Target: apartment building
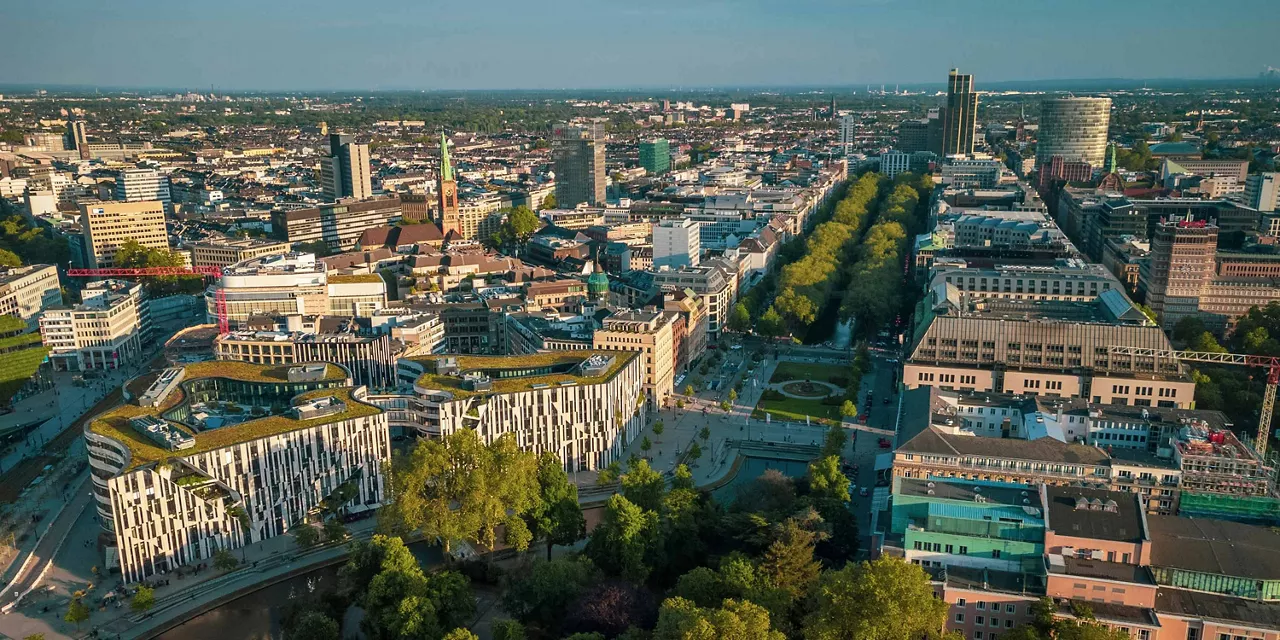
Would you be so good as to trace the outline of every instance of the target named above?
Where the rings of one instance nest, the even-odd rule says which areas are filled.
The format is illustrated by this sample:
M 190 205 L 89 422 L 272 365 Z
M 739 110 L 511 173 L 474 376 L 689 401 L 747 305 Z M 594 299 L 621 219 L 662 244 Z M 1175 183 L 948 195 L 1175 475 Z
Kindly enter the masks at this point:
M 665 290 L 661 292 L 663 311 L 677 315 L 677 321 L 673 323 L 673 340 L 675 352 L 675 371 L 677 375 L 687 372 L 695 361 L 705 353 L 707 342 L 707 314 L 704 300 L 691 290 Z
M 25 321 L 32 321 L 43 309 L 61 304 L 62 298 L 57 269 L 54 265 L 30 265 L 19 267 L 0 267 L 0 315 L 9 315 L 18 317 Z
M 579 280 L 565 279 L 547 281 L 533 282 L 526 287 L 524 294 L 526 307 L 531 310 L 538 310 L 562 312 L 576 312 L 587 297 L 587 284 Z
M 105 280 L 90 283 L 82 290 L 82 303 L 74 305 L 58 305 L 47 307 L 39 322 L 42 341 L 49 350 L 49 358 L 54 369 L 60 371 L 80 371 L 118 368 L 138 361 L 142 355 L 142 344 L 150 332 L 150 318 L 142 285 L 135 282 L 116 280 Z
M 194 243 L 189 246 L 192 256 L 192 265 L 197 267 L 206 266 L 226 267 L 244 261 L 270 255 L 277 255 L 288 253 L 290 249 L 288 243 L 268 240 L 249 238 L 219 238 Z
M 154 169 L 127 169 L 122 171 L 117 175 L 115 185 L 115 201 L 134 202 L 158 201 L 163 203 L 165 213 L 173 214 L 173 208 L 169 176 L 162 174 Z
M 277 239 L 294 244 L 303 243 L 324 242 L 334 251 L 347 251 L 354 248 L 361 235 L 366 229 L 394 224 L 401 219 L 400 197 L 394 196 L 360 199 L 346 199 L 312 208 L 289 210 L 276 210 L 271 212 L 271 221 L 273 233 Z
M 903 368 L 903 384 L 909 389 L 929 384 L 953 390 L 1085 398 L 1095 403 L 1188 408 L 1193 401 L 1194 383 L 1178 361 L 1148 357 L 1111 355 L 1110 346 L 1121 346 L 1168 350 L 1173 348 L 1165 334 L 1115 288 L 1102 292 L 1094 302 L 1044 301 L 998 299 L 966 300 L 953 284 L 944 283 L 932 289 L 916 310 L 917 323 Z
M 674 377 L 676 353 L 673 322 L 676 315 L 654 310 L 629 310 L 618 312 L 604 319 L 601 327 L 593 333 L 592 348 L 601 351 L 634 351 L 641 354 L 645 373 L 645 389 L 649 399 L 649 409 L 655 409 L 668 406 L 674 389 Z
M 399 425 L 433 437 L 449 435 L 461 429 L 473 429 L 485 443 L 510 432 L 523 450 L 554 453 L 569 471 L 600 469 L 621 458 L 626 447 L 638 436 L 646 418 L 645 373 L 641 353 L 591 350 L 512 356 L 446 356 L 398 361 L 401 382 L 413 385 L 414 393 L 403 414 L 409 422 Z
M 1105 267 L 1075 259 L 1062 259 L 1051 265 L 1000 264 L 990 267 L 969 267 L 961 258 L 937 262 L 930 287 L 934 288 L 941 284 L 951 284 L 964 296 L 975 299 L 1047 300 L 1056 301 L 1092 302 L 1105 291 L 1115 290 L 1123 293 L 1124 287 Z
M 165 222 L 165 205 L 159 201 L 153 200 L 140 202 L 92 202 L 79 205 L 80 218 L 86 262 L 89 268 L 109 268 L 115 266 L 115 255 L 121 245 L 133 239 L 146 248 L 170 250 Z
M 700 223 L 691 219 L 686 218 L 677 220 L 665 220 L 653 225 L 653 267 L 698 267 L 701 256 Z
M 377 389 L 396 385 L 396 360 L 402 351 L 389 334 L 373 336 L 361 335 L 351 331 L 339 332 L 312 333 L 296 331 L 235 331 L 216 337 L 213 349 L 216 359 L 268 365 L 293 365 L 314 362 L 327 362 L 341 365 L 350 372 L 355 383 Z
M 651 271 L 653 289 L 657 291 L 673 290 L 689 290 L 701 296 L 706 312 L 706 329 L 708 341 L 713 343 L 717 341 L 724 328 L 738 295 L 736 276 L 716 267 L 703 265 L 696 267 L 686 267 L 678 269 L 658 269 Z
M 340 488 L 352 490 L 354 498 L 340 507 L 341 513 L 358 513 L 379 507 L 385 499 L 390 447 L 387 419 L 382 410 L 368 403 L 364 387 L 352 387 L 346 371 L 330 363 L 291 367 L 226 362 L 206 362 L 170 369 L 137 380 L 148 387 L 129 403 L 93 418 L 84 429 L 100 525 L 113 540 L 123 580 L 132 583 L 212 558 L 220 550 L 231 550 L 287 533 Z
M 988 212 L 966 211 L 949 224 L 954 232 L 953 244 L 956 249 L 976 248 L 1021 251 L 1036 249 L 1051 249 L 1075 253 L 1075 248 L 1066 236 L 1044 213 L 1037 211 L 992 211 Z

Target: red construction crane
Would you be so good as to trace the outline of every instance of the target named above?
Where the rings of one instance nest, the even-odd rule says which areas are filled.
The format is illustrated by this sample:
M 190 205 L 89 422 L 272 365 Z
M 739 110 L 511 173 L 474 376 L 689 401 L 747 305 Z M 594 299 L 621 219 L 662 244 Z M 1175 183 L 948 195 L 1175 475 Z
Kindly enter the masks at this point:
M 222 276 L 222 268 L 215 266 L 197 266 L 195 267 L 160 267 L 128 268 L 68 269 L 67 275 L 73 277 L 132 277 L 200 275 L 210 279 L 216 279 Z M 220 334 L 225 334 L 229 332 L 229 322 L 225 292 L 222 288 L 218 286 L 215 290 L 215 309 Z
M 1111 346 L 1108 351 L 1113 355 L 1172 359 L 1190 362 L 1200 362 L 1266 368 L 1267 378 L 1259 419 L 1255 448 L 1259 456 L 1265 459 L 1270 437 L 1270 428 L 1277 392 L 1277 387 L 1280 382 L 1280 358 L 1275 357 L 1240 354 L 1165 350 L 1116 346 Z M 1154 370 L 1159 370 L 1158 363 Z

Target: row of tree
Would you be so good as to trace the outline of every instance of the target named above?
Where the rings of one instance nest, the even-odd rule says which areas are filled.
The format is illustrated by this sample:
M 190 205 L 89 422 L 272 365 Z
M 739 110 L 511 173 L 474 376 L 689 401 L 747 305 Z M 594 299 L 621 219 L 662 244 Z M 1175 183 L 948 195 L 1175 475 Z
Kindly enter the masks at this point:
M 848 268 L 847 287 L 841 310 L 842 317 L 856 317 L 858 327 L 871 332 L 890 320 L 903 304 L 904 261 L 913 232 L 922 225 L 921 188 L 927 186 L 914 174 L 904 173 L 883 184 L 879 218 L 868 231 L 857 252 L 857 258 Z

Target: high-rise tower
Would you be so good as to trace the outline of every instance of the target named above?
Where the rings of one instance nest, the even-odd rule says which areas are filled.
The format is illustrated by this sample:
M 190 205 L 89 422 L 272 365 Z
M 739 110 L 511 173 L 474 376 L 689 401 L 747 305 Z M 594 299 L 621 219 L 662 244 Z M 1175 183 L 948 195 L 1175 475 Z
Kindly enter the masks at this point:
M 579 125 L 558 125 L 553 132 L 553 157 L 556 183 L 555 187 L 557 206 L 561 208 L 573 208 L 582 203 L 592 206 L 602 206 L 606 203 L 605 122 L 594 121 Z
M 457 184 L 455 180 L 448 149 L 448 137 L 442 132 L 440 137 L 441 157 L 441 166 L 439 175 L 438 186 L 440 213 L 440 224 L 442 232 L 447 235 L 451 231 L 462 232 L 458 200 Z
M 352 136 L 340 134 L 329 134 L 329 155 L 321 160 L 321 186 L 326 197 L 335 201 L 340 198 L 350 198 L 365 199 L 372 196 L 369 152 L 368 145 L 354 143 Z
M 69 150 L 76 150 L 80 159 L 87 160 L 91 158 L 87 138 L 86 123 L 82 120 L 72 119 L 67 122 L 66 140 L 63 147 Z
M 973 90 L 973 76 L 969 74 L 960 74 L 957 69 L 951 69 L 948 79 L 948 92 L 946 105 L 942 112 L 942 155 L 968 155 L 973 153 L 978 97 Z
M 1043 100 L 1041 104 L 1040 124 L 1037 136 L 1037 167 L 1049 163 L 1053 156 L 1060 156 L 1067 162 L 1084 162 L 1096 168 L 1101 166 L 1105 159 L 1111 104 L 1110 98 L 1088 97 L 1056 97 Z

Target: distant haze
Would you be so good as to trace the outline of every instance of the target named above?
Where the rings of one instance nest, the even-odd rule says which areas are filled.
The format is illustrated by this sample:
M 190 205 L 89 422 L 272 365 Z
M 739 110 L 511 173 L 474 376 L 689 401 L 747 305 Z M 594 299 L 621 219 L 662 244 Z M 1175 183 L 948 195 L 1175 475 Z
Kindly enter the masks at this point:
M 579 0 L 444 2 L 437 0 L 384 0 L 379 2 L 223 0 L 214 3 L 143 0 L 9 0 L 0 14 L 0 84 L 218 88 L 226 90 L 540 89 L 626 87 L 823 86 L 941 82 L 951 66 L 973 74 L 978 90 L 987 82 L 1081 78 L 1253 78 L 1268 65 L 1280 66 L 1280 15 L 1273 0 L 1227 0 L 1210 5 L 1186 0 L 1023 0 Z

